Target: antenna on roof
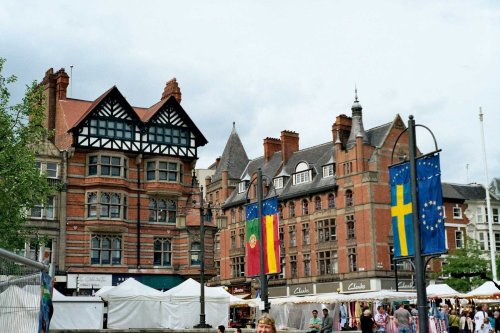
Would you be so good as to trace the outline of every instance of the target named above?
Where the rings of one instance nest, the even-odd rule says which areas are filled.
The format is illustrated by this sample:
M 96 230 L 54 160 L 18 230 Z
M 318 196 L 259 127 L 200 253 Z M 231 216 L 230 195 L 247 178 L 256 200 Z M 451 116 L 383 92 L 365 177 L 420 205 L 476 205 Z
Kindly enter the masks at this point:
M 72 91 L 73 83 L 72 85 L 73 77 L 72 73 L 73 69 L 73 65 L 70 65 L 70 95 L 71 99 L 73 96 Z
M 467 162 L 466 167 L 466 183 L 469 184 L 469 165 Z

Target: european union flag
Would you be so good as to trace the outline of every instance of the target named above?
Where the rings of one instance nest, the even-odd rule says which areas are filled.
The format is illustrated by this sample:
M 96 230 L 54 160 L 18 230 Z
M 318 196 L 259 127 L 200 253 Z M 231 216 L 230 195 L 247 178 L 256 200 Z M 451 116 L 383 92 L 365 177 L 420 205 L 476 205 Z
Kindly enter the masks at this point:
M 441 175 L 439 153 L 434 155 L 428 156 L 417 159 L 417 166 L 418 206 L 421 240 L 421 249 L 422 255 L 446 253 L 444 212 L 442 196 Z
M 394 253 L 395 257 L 405 257 L 414 255 L 414 240 L 413 223 L 412 204 L 411 193 L 410 172 L 409 163 L 408 162 L 389 167 L 389 171 L 391 194 L 391 208 L 392 224 L 394 243 Z

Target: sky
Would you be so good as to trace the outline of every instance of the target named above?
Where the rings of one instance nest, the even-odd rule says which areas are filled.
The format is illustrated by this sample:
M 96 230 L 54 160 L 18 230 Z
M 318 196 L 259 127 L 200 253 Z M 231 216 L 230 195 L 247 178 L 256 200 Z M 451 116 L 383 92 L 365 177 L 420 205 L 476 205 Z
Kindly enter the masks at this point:
M 339 114 L 351 115 L 355 86 L 363 109 L 363 125 L 368 129 L 390 122 L 399 114 L 406 123 L 413 114 L 417 123 L 428 127 L 435 135 L 441 154 L 442 181 L 462 183 L 486 182 L 481 127 L 484 133 L 489 179 L 500 176 L 500 1 L 458 1 L 425 0 L 419 1 L 341 1 L 272 1 L 188 1 L 76 1 L 7 1 L 0 2 L 0 57 L 7 59 L 3 75 L 16 74 L 18 81 L 11 89 L 13 103 L 20 100 L 28 83 L 41 80 L 48 68 L 65 68 L 71 79 L 68 96 L 92 101 L 115 84 L 132 106 L 148 107 L 159 101 L 166 82 L 176 76 L 182 92 L 182 105 L 209 142 L 199 150 L 198 168 L 206 168 L 222 153 L 234 123 L 250 159 L 263 156 L 263 138 L 279 137 L 282 130 L 299 132 L 301 149 L 332 141 L 331 126 Z M 417 130 L 417 144 L 422 152 L 434 151 L 432 136 L 420 126 Z M 484 114 L 483 127 L 478 119 L 480 106 Z

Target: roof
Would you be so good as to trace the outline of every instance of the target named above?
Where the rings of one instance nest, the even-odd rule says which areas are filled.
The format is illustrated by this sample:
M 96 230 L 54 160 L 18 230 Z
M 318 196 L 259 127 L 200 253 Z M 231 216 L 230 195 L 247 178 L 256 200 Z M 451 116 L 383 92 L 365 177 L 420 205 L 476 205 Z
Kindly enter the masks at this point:
M 222 171 L 228 171 L 228 175 L 229 179 L 240 179 L 240 176 L 247 165 L 249 161 L 248 157 L 241 141 L 233 123 L 233 128 L 231 133 L 228 139 L 222 155 L 220 159 L 219 163 L 213 176 L 212 177 L 212 182 L 220 180 L 222 176 Z
M 447 183 L 443 182 L 442 185 L 443 198 L 449 199 L 466 200 L 485 200 L 485 190 L 483 186 L 479 184 L 463 184 Z M 491 197 L 493 199 L 497 199 L 492 196 Z

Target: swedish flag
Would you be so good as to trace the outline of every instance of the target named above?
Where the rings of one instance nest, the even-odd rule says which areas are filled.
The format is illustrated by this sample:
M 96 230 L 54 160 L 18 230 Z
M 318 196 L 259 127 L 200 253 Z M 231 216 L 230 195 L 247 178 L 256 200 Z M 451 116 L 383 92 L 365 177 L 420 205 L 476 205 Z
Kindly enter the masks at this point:
M 412 204 L 410 176 L 409 162 L 389 167 L 390 184 L 391 190 L 391 207 L 392 225 L 394 241 L 394 253 L 395 257 L 405 257 L 414 255 L 414 242 L 413 223 Z

